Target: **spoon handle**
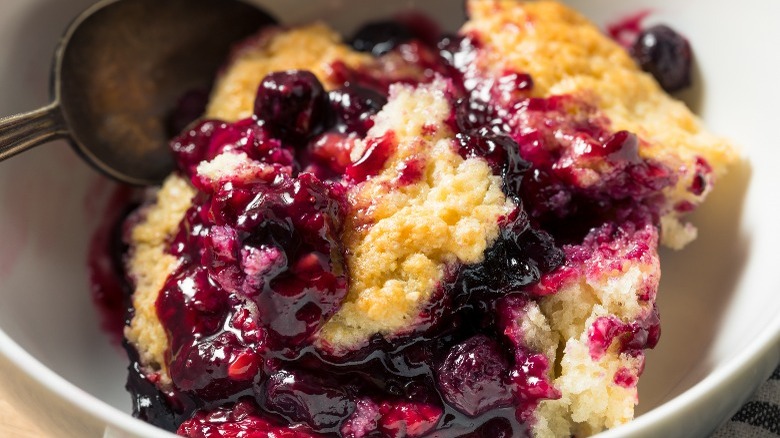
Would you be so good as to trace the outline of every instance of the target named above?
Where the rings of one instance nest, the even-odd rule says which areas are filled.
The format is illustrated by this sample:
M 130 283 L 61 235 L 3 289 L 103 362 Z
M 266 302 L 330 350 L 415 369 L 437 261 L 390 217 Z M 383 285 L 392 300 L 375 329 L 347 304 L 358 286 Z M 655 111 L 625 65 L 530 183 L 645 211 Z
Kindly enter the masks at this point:
M 0 161 L 4 160 L 33 147 L 52 140 L 67 137 L 68 133 L 58 102 L 55 102 L 45 107 L 31 112 L 16 115 L 0 119 Z

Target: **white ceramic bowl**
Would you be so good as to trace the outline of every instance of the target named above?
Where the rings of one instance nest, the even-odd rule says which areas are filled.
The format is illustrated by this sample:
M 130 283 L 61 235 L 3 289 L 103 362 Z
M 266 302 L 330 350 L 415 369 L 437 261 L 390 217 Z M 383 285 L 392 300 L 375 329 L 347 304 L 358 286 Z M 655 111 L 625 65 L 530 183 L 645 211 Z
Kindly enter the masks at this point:
M 647 368 L 640 386 L 640 414 L 634 422 L 603 434 L 610 437 L 639 436 L 704 436 L 732 415 L 780 360 L 780 273 L 777 268 L 780 231 L 777 218 L 780 195 L 780 147 L 776 134 L 780 111 L 780 87 L 776 78 L 780 65 L 775 46 L 780 37 L 774 18 L 780 15 L 780 2 L 754 0 L 738 5 L 724 0 L 652 1 L 573 0 L 569 2 L 601 24 L 646 8 L 653 11 L 650 20 L 668 22 L 691 38 L 699 66 L 698 89 L 687 97 L 712 129 L 740 143 L 751 164 L 734 168 L 695 216 L 701 237 L 682 253 L 663 252 L 663 276 L 659 301 L 664 333 L 657 349 L 648 355 Z M 99 223 L 113 185 L 82 163 L 65 143 L 56 143 L 33 150 L 0 164 L 0 378 L 18 399 L 12 402 L 55 436 L 142 436 L 171 436 L 129 416 L 131 399 L 124 389 L 126 357 L 100 330 L 98 314 L 91 303 L 86 258 L 91 233 Z M 65 25 L 91 0 L 2 0 L 0 6 L 0 115 L 34 109 L 47 103 L 50 56 Z M 367 19 L 383 16 L 416 2 L 382 0 L 260 1 L 287 24 L 321 18 L 346 32 Z M 417 3 L 451 29 L 462 20 L 463 9 L 459 0 L 421 0 Z

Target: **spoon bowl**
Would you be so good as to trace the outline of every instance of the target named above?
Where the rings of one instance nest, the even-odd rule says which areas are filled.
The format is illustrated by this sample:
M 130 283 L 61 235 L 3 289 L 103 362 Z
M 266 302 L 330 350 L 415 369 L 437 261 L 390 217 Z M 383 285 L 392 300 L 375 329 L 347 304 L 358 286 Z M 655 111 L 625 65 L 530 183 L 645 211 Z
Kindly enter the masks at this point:
M 83 12 L 66 31 L 55 55 L 52 77 L 52 103 L 44 108 L 0 120 L 0 161 L 35 146 L 59 138 L 67 138 L 78 153 L 98 169 L 120 181 L 136 185 L 157 184 L 173 169 L 173 161 L 167 146 L 170 137 L 169 116 L 182 96 L 193 90 L 207 90 L 233 44 L 275 22 L 268 14 L 255 7 L 236 0 L 102 0 Z

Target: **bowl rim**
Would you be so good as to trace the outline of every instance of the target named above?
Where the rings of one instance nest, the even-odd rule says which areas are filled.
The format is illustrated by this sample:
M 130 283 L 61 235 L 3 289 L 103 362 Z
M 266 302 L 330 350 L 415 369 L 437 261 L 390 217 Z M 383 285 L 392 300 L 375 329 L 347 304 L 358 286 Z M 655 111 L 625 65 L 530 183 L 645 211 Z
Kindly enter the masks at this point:
M 604 438 L 613 438 L 639 435 L 649 436 L 658 425 L 696 412 L 716 400 L 733 415 L 760 384 L 769 377 L 780 359 L 780 318 L 773 321 L 745 348 L 683 393 L 625 424 L 598 434 Z M 0 327 L 0 352 L 16 369 L 38 383 L 62 401 L 70 402 L 79 410 L 103 421 L 107 432 L 113 427 L 142 436 L 163 438 L 175 435 L 136 418 L 81 389 L 43 364 L 12 339 Z M 753 384 L 741 387 L 741 393 L 738 397 L 732 385 L 746 380 Z M 723 418 L 719 424 L 725 423 L 731 416 Z M 723 397 L 728 392 L 730 397 Z
M 115 407 L 78 387 L 49 368 L 33 356 L 12 339 L 4 330 L 0 327 L 0 352 L 19 373 L 23 373 L 61 401 L 68 402 L 82 412 L 103 421 L 107 437 L 108 432 L 113 426 L 122 430 L 148 437 L 158 437 L 162 438 L 177 436 L 164 430 L 135 418 L 130 414 Z

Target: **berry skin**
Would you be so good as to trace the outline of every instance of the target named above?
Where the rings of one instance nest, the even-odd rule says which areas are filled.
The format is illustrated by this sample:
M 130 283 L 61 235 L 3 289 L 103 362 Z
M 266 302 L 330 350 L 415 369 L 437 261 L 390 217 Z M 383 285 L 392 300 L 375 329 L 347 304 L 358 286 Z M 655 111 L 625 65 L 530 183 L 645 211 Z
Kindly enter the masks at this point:
M 438 369 L 437 376 L 438 386 L 444 398 L 459 410 L 470 417 L 475 417 L 494 408 L 511 405 L 513 399 L 506 380 L 509 372 L 509 367 L 506 357 L 502 354 L 500 346 L 495 340 L 483 335 L 477 335 L 452 348 Z
M 265 123 L 273 135 L 283 140 L 297 143 L 317 135 L 323 131 L 328 109 L 327 93 L 315 75 L 307 71 L 295 70 L 270 73 L 264 78 L 259 86 L 253 112 L 257 118 Z
M 373 123 L 372 117 L 387 103 L 387 99 L 382 95 L 377 92 L 367 88 L 356 85 L 349 85 L 349 86 L 329 92 L 329 98 L 331 107 L 338 120 L 336 122 L 336 129 L 342 133 L 355 133 L 362 137 L 366 135 Z
M 331 432 L 337 430 L 339 424 L 351 415 L 355 409 L 355 404 L 349 397 L 344 389 L 325 378 L 299 372 L 279 371 L 270 377 L 266 385 L 266 407 L 273 412 L 280 414 L 289 419 L 293 423 L 304 423 L 316 432 Z
M 646 30 L 640 34 L 632 49 L 632 55 L 643 70 L 653 75 L 666 92 L 674 92 L 686 88 L 691 85 L 692 50 L 687 39 L 666 25 L 657 25 Z

